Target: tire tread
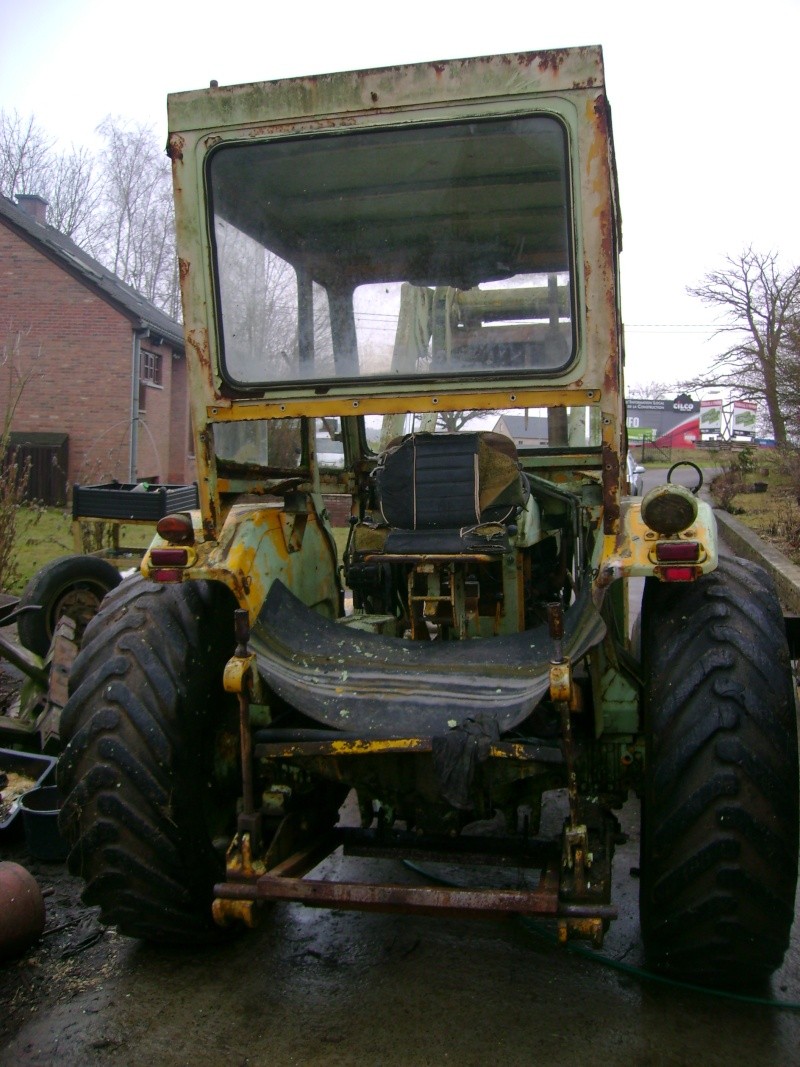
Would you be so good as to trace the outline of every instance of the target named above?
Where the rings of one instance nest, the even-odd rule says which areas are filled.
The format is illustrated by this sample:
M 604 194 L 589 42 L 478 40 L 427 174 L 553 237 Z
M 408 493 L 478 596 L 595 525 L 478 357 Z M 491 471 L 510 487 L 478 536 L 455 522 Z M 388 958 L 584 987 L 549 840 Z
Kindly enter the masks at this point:
M 203 581 L 170 588 L 131 578 L 112 592 L 88 627 L 70 679 L 70 697 L 62 715 L 62 738 L 66 743 L 57 774 L 63 797 L 61 828 L 71 845 L 68 862 L 71 872 L 85 879 L 85 902 L 100 906 L 102 920 L 128 935 L 170 943 L 203 941 L 215 935 L 210 909 L 212 887 L 224 868 L 213 846 L 203 816 L 211 764 L 212 716 L 219 715 L 224 698 L 221 686 L 222 667 L 233 650 L 233 600 L 226 590 Z
M 648 770 L 643 801 L 643 841 L 640 888 L 642 931 L 648 962 L 659 970 L 702 983 L 724 985 L 761 981 L 778 967 L 788 946 L 793 917 L 798 861 L 798 770 L 797 727 L 792 678 L 781 609 L 767 574 L 757 565 L 724 555 L 715 571 L 687 587 L 671 587 L 648 579 L 643 607 L 642 640 Z

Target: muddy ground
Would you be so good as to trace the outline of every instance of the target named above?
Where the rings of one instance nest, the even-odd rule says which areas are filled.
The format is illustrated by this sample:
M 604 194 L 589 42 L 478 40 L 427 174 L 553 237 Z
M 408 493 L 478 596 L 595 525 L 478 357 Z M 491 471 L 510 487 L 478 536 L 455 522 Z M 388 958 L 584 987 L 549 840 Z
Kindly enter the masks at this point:
M 52 894 L 47 899 L 48 920 L 43 938 L 18 961 L 0 967 L 0 1065 L 143 1065 L 158 1067 L 279 1064 L 386 1065 L 585 1064 L 671 1065 L 800 1064 L 800 1013 L 726 999 L 656 983 L 606 967 L 592 950 L 564 951 L 520 921 L 465 921 L 322 911 L 281 903 L 265 913 L 259 929 L 213 951 L 169 952 L 124 938 L 99 926 L 95 911 L 81 906 L 79 883 L 59 864 L 34 864 L 20 844 L 2 851 L 26 865 Z M 632 837 L 617 855 L 615 897 L 621 913 L 606 940 L 603 956 L 632 965 L 641 964 L 637 911 L 637 811 L 633 803 L 624 810 L 624 825 Z M 326 873 L 420 883 L 420 874 L 397 864 L 332 856 Z M 791 953 L 763 996 L 800 1002 L 800 931 L 796 926 Z
M 23 841 L 0 840 L 0 858 L 16 860 L 31 870 L 47 893 L 47 923 L 42 939 L 17 961 L 0 965 L 0 1067 L 100 1067 L 196 1067 L 302 1065 L 416 1067 L 554 1064 L 641 1067 L 800 1065 L 800 1011 L 726 998 L 653 981 L 606 965 L 606 959 L 634 968 L 642 965 L 637 909 L 638 811 L 633 801 L 622 811 L 629 842 L 616 852 L 614 900 L 621 914 L 611 928 L 602 953 L 557 948 L 548 927 L 510 919 L 506 923 L 321 911 L 280 903 L 264 913 L 259 929 L 215 950 L 174 952 L 132 941 L 100 926 L 95 910 L 80 904 L 80 883 L 62 865 L 32 862 Z M 421 883 L 423 877 L 395 862 L 388 864 L 333 856 L 317 874 Z M 796 920 L 791 949 L 762 998 L 800 1006 L 800 922 Z M 431 866 L 431 870 L 459 882 L 464 873 Z

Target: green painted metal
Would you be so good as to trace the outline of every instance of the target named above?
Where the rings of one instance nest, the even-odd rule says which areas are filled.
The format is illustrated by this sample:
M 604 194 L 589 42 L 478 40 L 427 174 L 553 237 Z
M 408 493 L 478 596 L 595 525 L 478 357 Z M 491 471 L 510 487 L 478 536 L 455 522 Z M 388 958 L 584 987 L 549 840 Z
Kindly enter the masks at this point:
M 218 129 L 298 125 L 303 122 L 318 124 L 322 119 L 344 125 L 348 119 L 365 116 L 377 119 L 394 109 L 460 106 L 466 108 L 488 99 L 526 100 L 530 97 L 599 89 L 604 81 L 601 50 L 597 46 L 433 62 L 395 67 L 328 74 L 177 93 L 168 96 L 169 129 L 212 136 Z
M 215 290 L 207 267 L 212 258 L 205 214 L 205 169 L 209 151 L 253 139 L 376 129 L 527 113 L 557 116 L 567 128 L 572 161 L 573 220 L 576 264 L 592 261 L 592 274 L 577 271 L 580 354 L 574 370 L 558 383 L 601 388 L 607 380 L 608 340 L 619 334 L 616 286 L 616 254 L 620 241 L 615 215 L 616 181 L 609 138 L 601 52 L 596 47 L 394 68 L 175 94 L 169 97 L 170 150 L 174 161 L 177 225 L 187 331 L 207 348 L 211 385 L 218 384 L 218 340 L 214 329 L 205 337 Z M 313 398 L 313 389 L 294 391 Z M 361 390 L 376 393 L 374 384 Z
M 609 666 L 601 677 L 599 687 L 602 701 L 603 733 L 635 735 L 640 729 L 639 710 L 639 693 L 637 684 L 618 669 Z

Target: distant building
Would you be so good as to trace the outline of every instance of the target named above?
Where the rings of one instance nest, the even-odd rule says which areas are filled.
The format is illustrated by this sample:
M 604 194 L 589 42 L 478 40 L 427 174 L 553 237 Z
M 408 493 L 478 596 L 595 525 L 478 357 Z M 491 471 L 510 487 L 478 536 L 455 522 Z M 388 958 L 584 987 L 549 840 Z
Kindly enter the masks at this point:
M 63 503 L 68 486 L 113 478 L 125 483 L 132 477 L 165 483 L 187 483 L 195 479 L 189 419 L 188 390 L 182 328 L 45 221 L 46 202 L 37 196 L 18 196 L 19 206 L 0 195 L 0 344 L 6 356 L 0 369 L 0 416 L 8 410 L 16 379 L 29 376 L 12 419 L 13 442 L 33 456 L 36 481 L 30 494 L 51 503 Z
M 503 414 L 493 428 L 495 432 L 502 433 L 511 438 L 517 447 L 547 447 L 549 442 L 547 416 L 535 416 L 531 415 L 523 416 Z

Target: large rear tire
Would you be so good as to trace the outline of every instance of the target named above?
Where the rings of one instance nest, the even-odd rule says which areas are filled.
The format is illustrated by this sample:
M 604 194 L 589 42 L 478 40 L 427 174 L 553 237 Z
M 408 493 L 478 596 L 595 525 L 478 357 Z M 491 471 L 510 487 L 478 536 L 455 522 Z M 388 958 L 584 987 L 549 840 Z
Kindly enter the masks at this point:
M 212 774 L 215 742 L 229 724 L 235 753 L 235 710 L 221 688 L 222 670 L 234 647 L 232 594 L 217 584 L 198 582 L 162 587 L 134 577 L 112 592 L 86 630 L 84 642 L 70 678 L 71 695 L 61 717 L 62 739 L 67 742 L 57 773 L 63 799 L 60 826 L 71 846 L 68 861 L 71 872 L 85 879 L 84 901 L 100 906 L 102 920 L 130 936 L 167 943 L 191 943 L 207 939 L 215 930 L 211 915 L 212 887 L 224 872 L 224 860 L 211 841 L 220 813 L 232 832 L 236 788 L 226 794 Z
M 645 676 L 646 784 L 643 799 L 640 904 L 642 935 L 649 965 L 679 978 L 714 986 L 759 984 L 780 966 L 789 941 L 793 919 L 798 860 L 798 767 L 797 726 L 793 683 L 781 610 L 767 574 L 752 562 L 722 556 L 717 570 L 689 586 L 664 585 L 648 579 L 643 606 L 642 643 Z

